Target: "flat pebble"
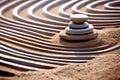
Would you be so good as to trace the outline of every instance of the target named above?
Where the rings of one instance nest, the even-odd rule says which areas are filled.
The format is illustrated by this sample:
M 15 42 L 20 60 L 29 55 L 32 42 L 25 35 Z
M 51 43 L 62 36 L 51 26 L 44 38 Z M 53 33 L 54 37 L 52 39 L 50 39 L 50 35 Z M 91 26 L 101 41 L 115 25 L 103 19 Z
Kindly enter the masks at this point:
M 70 35 L 65 33 L 65 31 L 60 32 L 60 36 L 59 34 L 60 38 L 61 38 L 65 40 L 74 41 L 81 41 L 88 40 L 96 38 L 98 34 L 96 34 L 98 33 L 94 31 L 94 32 L 89 34 L 83 35 Z
M 76 35 L 80 34 L 84 34 L 92 32 L 94 28 L 93 25 L 89 24 L 89 27 L 88 28 L 78 29 L 73 29 L 68 26 L 68 28 L 67 26 L 65 30 L 66 34 L 78 34 Z
M 70 16 L 70 20 L 74 23 L 83 23 L 87 21 L 88 20 L 88 16 L 83 14 L 74 14 Z
M 86 22 L 79 24 L 73 23 L 72 21 L 70 22 L 69 22 L 68 26 L 73 29 L 79 29 L 86 28 L 90 25 Z

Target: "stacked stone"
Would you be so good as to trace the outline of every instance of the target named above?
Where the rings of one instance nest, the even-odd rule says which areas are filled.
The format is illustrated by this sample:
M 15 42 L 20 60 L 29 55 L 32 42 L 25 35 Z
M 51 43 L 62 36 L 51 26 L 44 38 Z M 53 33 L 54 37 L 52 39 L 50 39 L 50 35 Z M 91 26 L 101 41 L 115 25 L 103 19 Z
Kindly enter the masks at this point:
M 89 40 L 93 39 L 97 37 L 97 33 L 94 31 L 93 30 L 94 28 L 92 24 L 88 24 L 87 19 L 88 21 L 88 16 L 87 15 L 79 14 L 73 14 L 75 15 L 71 15 L 70 18 L 71 22 L 69 22 L 68 27 L 67 26 L 65 30 L 60 32 L 60 38 L 65 40 L 72 41 L 82 41 Z

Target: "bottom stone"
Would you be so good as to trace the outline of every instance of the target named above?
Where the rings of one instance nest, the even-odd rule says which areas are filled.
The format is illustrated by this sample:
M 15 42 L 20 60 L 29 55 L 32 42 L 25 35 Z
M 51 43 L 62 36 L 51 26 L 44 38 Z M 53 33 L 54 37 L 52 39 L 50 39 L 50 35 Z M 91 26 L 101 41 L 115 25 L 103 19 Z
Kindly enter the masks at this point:
M 65 31 L 61 31 L 59 35 L 61 39 L 67 40 L 70 41 L 80 41 L 89 40 L 97 37 L 97 35 L 98 35 L 96 31 L 93 32 L 88 34 L 80 35 L 70 35 L 65 33 Z
M 73 41 L 69 40 L 66 40 L 62 38 L 61 39 L 59 34 L 57 34 L 53 36 L 51 42 L 53 42 L 55 45 L 68 48 L 68 47 L 73 48 L 77 49 L 75 48 L 82 48 L 80 49 L 85 48 L 89 48 L 99 46 L 101 46 L 101 40 L 97 37 L 89 40 L 79 41 L 75 41 L 71 40 Z

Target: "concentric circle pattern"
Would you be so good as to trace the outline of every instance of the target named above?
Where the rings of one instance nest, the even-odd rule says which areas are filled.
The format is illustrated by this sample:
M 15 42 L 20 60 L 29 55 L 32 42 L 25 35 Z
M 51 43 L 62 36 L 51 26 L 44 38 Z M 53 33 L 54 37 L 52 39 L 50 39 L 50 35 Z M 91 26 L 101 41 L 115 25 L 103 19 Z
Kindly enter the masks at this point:
M 75 13 L 79 14 L 85 14 L 89 16 L 89 18 L 88 22 L 94 25 L 95 29 L 102 28 L 119 28 L 120 24 L 120 5 L 119 7 L 120 1 L 118 0 L 11 0 L 0 0 L 0 63 L 11 66 L 17 68 L 27 70 L 53 69 L 60 66 L 69 64 L 74 63 L 86 62 L 91 59 L 95 57 L 95 54 L 107 52 L 115 49 L 120 48 L 120 45 L 116 43 L 117 44 L 107 45 L 108 44 L 103 45 L 99 45 L 95 47 L 79 48 L 80 47 L 71 46 L 67 46 L 67 44 L 71 44 L 69 45 L 75 44 L 71 42 L 70 43 L 64 42 L 64 44 L 60 43 L 55 43 L 51 40 L 53 40 L 53 36 L 58 35 L 60 31 L 66 29 L 64 28 L 68 26 L 69 20 L 70 22 L 69 17 L 70 15 Z M 74 43 L 77 45 L 83 44 L 84 42 L 82 43 L 78 43 L 80 44 Z

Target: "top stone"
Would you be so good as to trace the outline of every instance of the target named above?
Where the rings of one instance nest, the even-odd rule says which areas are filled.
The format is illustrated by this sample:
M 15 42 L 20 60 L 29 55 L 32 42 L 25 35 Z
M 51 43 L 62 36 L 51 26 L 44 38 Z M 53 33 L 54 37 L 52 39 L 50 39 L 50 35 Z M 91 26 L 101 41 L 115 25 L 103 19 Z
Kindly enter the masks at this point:
M 74 23 L 83 23 L 87 21 L 88 20 L 88 16 L 83 14 L 74 14 L 70 16 L 70 20 Z

